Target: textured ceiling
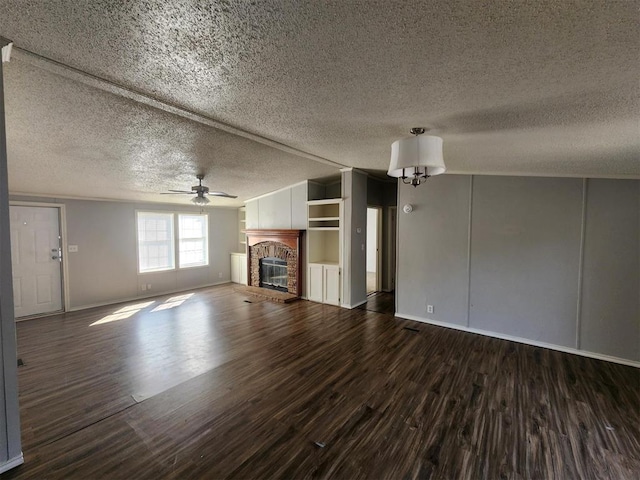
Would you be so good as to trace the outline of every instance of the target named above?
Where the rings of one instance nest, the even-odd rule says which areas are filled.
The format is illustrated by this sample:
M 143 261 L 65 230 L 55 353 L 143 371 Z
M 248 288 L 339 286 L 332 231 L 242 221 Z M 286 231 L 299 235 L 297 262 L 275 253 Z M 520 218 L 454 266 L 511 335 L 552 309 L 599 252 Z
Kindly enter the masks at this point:
M 332 175 L 339 165 L 386 171 L 391 141 L 404 136 L 411 126 L 425 126 L 445 139 L 445 159 L 450 172 L 546 175 L 640 177 L 639 1 L 452 1 L 210 1 L 0 1 L 0 34 L 15 41 L 16 57 L 5 67 L 10 189 L 15 192 L 157 200 L 153 192 L 189 186 L 196 171 L 208 173 L 206 185 L 248 198 L 306 178 Z M 210 126 L 221 123 L 247 133 L 240 137 Z M 157 101 L 158 108 L 139 103 L 140 97 Z M 79 71 L 93 76 L 78 80 Z M 336 163 L 332 167 L 315 157 Z

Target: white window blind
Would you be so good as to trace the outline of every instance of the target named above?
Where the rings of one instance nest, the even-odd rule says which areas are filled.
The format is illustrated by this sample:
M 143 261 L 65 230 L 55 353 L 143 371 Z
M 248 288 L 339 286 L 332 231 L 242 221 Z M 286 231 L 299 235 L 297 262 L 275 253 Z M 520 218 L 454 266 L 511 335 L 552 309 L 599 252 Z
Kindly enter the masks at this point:
M 170 213 L 142 212 L 137 213 L 139 273 L 148 272 L 170 270 L 175 268 L 175 260 L 174 233 L 173 229 L 174 219 L 174 215 Z
M 180 268 L 208 265 L 208 215 L 193 215 L 179 214 L 179 264 Z

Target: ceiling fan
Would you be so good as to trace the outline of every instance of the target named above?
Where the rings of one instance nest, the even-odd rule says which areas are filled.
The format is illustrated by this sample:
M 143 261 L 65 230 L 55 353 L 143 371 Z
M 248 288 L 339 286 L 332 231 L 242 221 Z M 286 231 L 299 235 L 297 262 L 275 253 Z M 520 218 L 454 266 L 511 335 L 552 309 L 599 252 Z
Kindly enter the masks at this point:
M 162 194 L 197 194 L 191 201 L 195 204 L 200 206 L 208 204 L 210 201 L 206 196 L 215 196 L 227 198 L 237 198 L 237 196 L 231 195 L 224 192 L 216 192 L 218 191 L 210 192 L 209 187 L 201 185 L 204 178 L 204 174 L 199 174 L 195 176 L 199 180 L 199 184 L 191 187 L 191 191 L 181 190 L 170 190 L 167 192 L 162 192 Z

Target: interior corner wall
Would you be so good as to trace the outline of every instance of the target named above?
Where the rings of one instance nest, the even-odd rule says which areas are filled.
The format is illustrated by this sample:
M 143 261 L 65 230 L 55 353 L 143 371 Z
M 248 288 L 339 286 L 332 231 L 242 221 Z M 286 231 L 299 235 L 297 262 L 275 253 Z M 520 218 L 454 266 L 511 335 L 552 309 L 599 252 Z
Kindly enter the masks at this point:
M 412 204 L 415 210 L 409 214 L 398 212 L 398 242 L 397 315 L 498 337 L 634 364 L 640 360 L 640 259 L 640 181 L 589 179 L 444 175 L 432 178 L 419 188 L 399 187 L 399 205 Z M 426 305 L 434 305 L 434 314 L 427 314 Z
M 365 302 L 367 297 L 366 288 L 366 234 L 367 212 L 367 175 L 356 170 L 347 170 L 342 173 L 342 195 L 344 202 L 343 215 L 344 219 L 343 238 L 343 249 L 344 249 L 342 274 L 342 305 L 349 308 L 357 306 Z
M 69 292 L 69 304 L 66 309 L 71 310 L 129 300 L 142 296 L 156 295 L 217 284 L 230 281 L 230 254 L 237 248 L 237 210 L 230 208 L 204 208 L 209 217 L 209 266 L 160 272 L 137 274 L 136 220 L 136 211 L 162 211 L 180 213 L 200 213 L 200 209 L 189 205 L 116 202 L 104 201 L 11 197 L 16 200 L 64 204 L 66 211 L 66 245 L 78 245 L 78 252 L 66 254 Z M 142 290 L 141 284 L 151 284 L 151 290 Z
M 330 184 L 326 185 L 325 190 L 325 197 L 323 197 L 329 199 L 336 198 L 340 198 L 341 196 L 341 181 L 337 181 Z
M 311 201 L 323 199 L 327 198 L 326 195 L 326 185 L 318 183 L 314 181 L 308 181 L 308 193 L 307 200 Z

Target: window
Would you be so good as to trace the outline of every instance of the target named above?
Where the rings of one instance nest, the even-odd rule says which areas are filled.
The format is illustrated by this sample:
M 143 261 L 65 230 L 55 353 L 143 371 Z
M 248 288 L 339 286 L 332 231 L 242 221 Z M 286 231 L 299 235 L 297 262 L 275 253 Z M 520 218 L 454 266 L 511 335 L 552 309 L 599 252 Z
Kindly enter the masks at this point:
M 208 265 L 208 228 L 207 215 L 185 215 L 181 214 L 179 217 L 179 264 L 180 268 Z
M 177 214 L 161 212 L 137 212 L 138 246 L 138 268 L 140 273 L 165 271 L 175 269 L 177 255 L 179 268 L 205 266 L 209 264 L 208 251 L 208 216 L 199 214 Z
M 137 216 L 138 238 L 138 250 L 139 272 L 150 272 L 168 270 L 174 269 L 175 265 L 174 242 L 174 231 L 173 227 L 174 219 L 174 215 L 169 213 L 138 212 Z

